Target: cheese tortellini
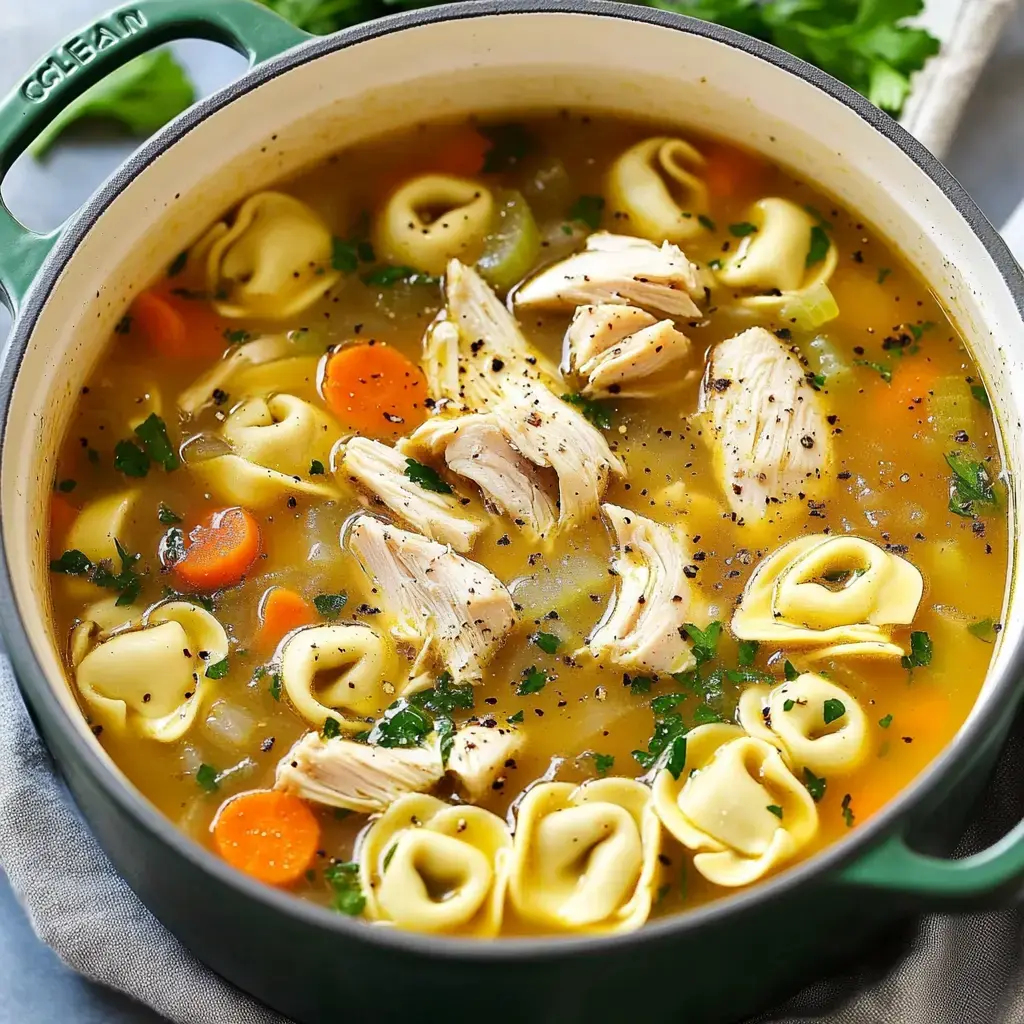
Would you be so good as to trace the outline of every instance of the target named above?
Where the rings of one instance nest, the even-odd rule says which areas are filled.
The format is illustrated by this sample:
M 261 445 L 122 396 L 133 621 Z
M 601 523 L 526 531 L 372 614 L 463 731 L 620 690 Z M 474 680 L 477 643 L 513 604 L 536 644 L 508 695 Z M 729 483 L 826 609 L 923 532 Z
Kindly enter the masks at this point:
M 375 248 L 382 258 L 393 264 L 408 266 L 428 274 L 441 275 L 452 257 L 470 260 L 476 257 L 490 227 L 495 205 L 491 191 L 474 180 L 439 174 L 426 174 L 407 181 L 389 196 L 375 226 Z
M 819 675 L 805 672 L 796 679 L 772 688 L 754 686 L 744 690 L 739 703 L 739 722 L 749 735 L 778 746 L 791 766 L 806 767 L 819 776 L 848 774 L 863 764 L 870 751 L 868 719 L 859 702 L 847 691 Z
M 649 914 L 658 873 L 661 834 L 648 787 L 633 779 L 609 778 L 591 781 L 577 787 L 569 783 L 541 782 L 530 790 L 519 806 L 509 890 L 513 907 L 522 918 L 537 925 L 562 931 L 603 932 L 629 931 L 642 926 Z
M 811 795 L 786 766 L 777 747 L 747 735 L 737 726 L 718 724 L 698 727 L 687 734 L 685 763 L 677 779 L 667 767 L 660 770 L 653 783 L 653 805 L 662 825 L 695 855 L 692 862 L 697 871 L 714 884 L 731 888 L 750 884 L 794 856 L 812 840 L 818 828 L 818 813 Z
M 296 198 L 279 192 L 265 191 L 253 195 L 240 205 L 231 224 L 219 221 L 197 244 L 195 252 L 205 263 L 207 289 L 219 314 L 227 318 L 247 318 L 285 320 L 303 312 L 329 290 L 341 275 L 331 267 L 333 240 L 330 229 L 310 207 Z
M 737 300 L 743 305 L 765 312 L 783 307 L 797 297 L 809 295 L 827 284 L 837 265 L 838 255 L 836 246 L 811 214 L 786 198 L 769 197 L 759 200 L 748 211 L 747 220 L 753 230 L 742 239 L 735 252 L 723 261 L 716 273 L 719 280 L 729 287 L 749 293 Z
M 358 732 L 367 729 L 366 718 L 379 713 L 393 698 L 385 693 L 384 685 L 397 671 L 397 657 L 391 640 L 366 625 L 352 622 L 303 628 L 285 641 L 281 657 L 281 674 L 283 687 L 293 706 L 306 721 L 320 729 L 328 718 L 334 718 L 342 732 Z
M 231 449 L 231 453 L 187 462 L 191 469 L 213 493 L 223 500 L 257 509 L 269 506 L 286 494 L 298 493 L 326 497 L 334 496 L 335 490 L 331 484 L 315 482 L 308 478 L 312 459 L 327 467 L 330 463 L 330 452 L 340 433 L 338 426 L 323 412 L 310 403 L 291 395 L 280 394 L 267 398 L 250 398 L 233 410 L 222 427 L 221 436 Z
M 82 656 L 81 650 L 71 652 L 79 659 L 75 671 L 76 684 L 88 708 L 91 722 L 118 735 L 131 733 L 167 744 L 181 738 L 195 721 L 208 688 L 214 685 L 206 676 L 207 668 L 222 661 L 228 654 L 228 639 L 222 626 L 208 611 L 190 603 L 178 601 L 157 606 L 138 627 L 113 634 Z
M 366 832 L 359 853 L 361 883 L 366 899 L 366 917 L 409 930 L 492 938 L 501 927 L 512 844 L 509 828 L 499 816 L 476 806 L 453 806 L 428 795 L 410 794 L 397 799 Z
M 624 216 L 627 233 L 646 238 L 659 244 L 664 241 L 679 243 L 694 238 L 706 229 L 700 219 L 708 210 L 708 190 L 699 173 L 706 163 L 699 151 L 689 143 L 679 138 L 653 137 L 633 145 L 617 158 L 609 173 L 607 185 L 609 205 L 613 216 Z
M 921 572 L 907 560 L 858 537 L 819 534 L 799 537 L 782 546 L 759 565 L 747 583 L 742 600 L 733 617 L 732 629 L 736 637 L 806 648 L 803 658 L 815 660 L 848 656 L 871 657 L 900 657 L 905 651 L 891 639 L 892 627 L 912 623 L 924 590 Z
M 68 531 L 65 542 L 65 549 L 81 551 L 94 564 L 106 559 L 112 560 L 116 566 L 120 563 L 114 540 L 124 535 L 140 495 L 136 488 L 112 494 L 89 503 L 77 516 Z M 87 592 L 92 586 L 87 584 Z

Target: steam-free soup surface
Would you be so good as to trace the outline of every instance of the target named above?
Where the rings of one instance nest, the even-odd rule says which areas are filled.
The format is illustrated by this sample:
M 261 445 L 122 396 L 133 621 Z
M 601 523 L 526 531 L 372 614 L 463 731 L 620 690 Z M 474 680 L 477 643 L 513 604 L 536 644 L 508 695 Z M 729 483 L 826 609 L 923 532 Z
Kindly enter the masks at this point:
M 224 213 L 224 228 L 180 255 L 129 309 L 81 394 L 61 450 L 52 501 L 53 613 L 57 635 L 68 639 L 68 673 L 98 739 L 135 784 L 188 835 L 264 880 L 341 911 L 445 933 L 613 931 L 699 904 L 786 867 L 855 831 L 927 765 L 961 725 L 980 689 L 998 633 L 1007 563 L 1006 506 L 997 436 L 983 382 L 950 317 L 903 259 L 862 220 L 772 162 L 685 129 L 563 114 L 485 125 L 432 125 L 351 149 L 274 188 L 306 206 L 256 205 Z M 351 534 L 361 515 L 416 536 L 439 527 L 410 520 L 342 464 L 354 436 L 398 445 L 425 422 L 494 411 L 465 396 L 445 402 L 423 357 L 427 329 L 445 309 L 446 256 L 496 284 L 533 352 L 513 378 L 554 393 L 624 467 L 599 482 L 601 507 L 541 531 L 498 511 L 476 483 L 422 445 L 401 450 L 397 477 L 435 499 L 452 499 L 477 532 L 460 550 L 507 588 L 513 619 L 490 635 L 478 677 L 450 670 L 426 626 L 418 638 L 399 628 L 398 596 L 353 554 Z M 605 304 L 639 307 L 690 342 L 685 354 L 648 377 L 611 386 L 583 370 L 564 340 L 580 302 L 556 297 L 533 303 L 520 281 L 581 251 L 596 230 L 663 243 L 637 196 L 655 180 L 680 213 L 664 232 L 694 266 L 693 313 L 674 315 L 609 286 Z M 361 813 L 289 780 L 247 804 L 232 797 L 273 789 L 279 764 L 304 734 L 402 756 L 442 756 L 450 732 L 474 725 L 514 741 L 514 752 L 475 784 L 440 767 L 428 783 L 396 784 L 375 812 Z M 616 536 L 611 505 L 664 527 L 685 571 L 666 591 L 683 608 L 667 663 L 592 643 L 629 581 L 623 563 L 643 557 Z M 444 924 L 430 915 L 463 899 L 475 870 L 456 858 L 441 881 L 400 845 L 424 823 L 415 814 L 383 844 L 380 863 L 366 865 L 381 809 L 412 788 L 459 808 L 474 804 L 507 821 L 497 849 L 485 846 L 487 897 Z M 312 715 L 296 707 L 283 678 L 288 648 L 313 627 L 364 624 L 392 662 L 358 714 L 330 695 L 310 650 Z M 765 560 L 799 537 L 856 538 L 869 544 L 808 569 L 788 547 L 780 561 L 810 607 L 780 614 L 784 592 L 769 585 L 768 639 L 743 639 L 758 621 L 749 581 Z M 584 854 L 560 861 L 566 812 L 530 806 L 531 839 L 521 810 L 539 780 L 579 784 L 622 777 L 655 785 L 608 799 L 570 838 Z M 719 345 L 761 326 L 763 355 L 799 375 L 797 406 L 819 415 L 814 433 L 788 437 L 774 403 L 778 380 L 759 388 L 744 376 L 757 361 L 741 343 L 738 371 Z M 195 638 L 207 626 L 159 619 L 169 600 L 191 602 L 224 628 L 224 648 L 179 652 L 196 683 L 176 690 L 147 634 Z M 786 487 L 753 463 L 744 471 L 731 395 L 749 406 L 777 464 L 809 458 L 806 486 Z M 393 204 L 404 187 L 418 182 L 409 206 L 429 229 L 449 216 L 458 251 L 423 254 Z M 285 413 L 240 405 L 287 395 L 316 420 L 270 456 L 266 435 Z M 804 231 L 788 287 L 743 280 L 743 261 L 784 265 L 791 230 Z M 769 695 L 783 685 L 823 694 L 821 720 L 787 741 L 782 719 L 808 706 L 801 696 Z M 396 868 L 423 880 L 427 909 L 418 917 L 381 881 Z M 830 771 L 802 750 L 847 728 Z M 622 156 L 650 138 L 683 139 L 697 151 L 649 148 L 622 170 Z M 832 605 L 876 577 L 888 581 L 843 618 Z M 623 841 L 613 856 L 647 873 L 608 877 L 600 844 Z M 556 469 L 528 466 L 559 516 Z M 225 457 L 261 466 L 258 484 L 235 483 Z M 701 726 L 740 723 L 703 757 Z M 253 363 L 218 379 L 204 374 L 249 350 Z M 559 885 L 576 886 L 589 910 L 566 912 Z M 495 355 L 481 371 L 502 383 L 511 370 Z M 746 743 L 742 769 L 722 767 L 739 739 Z M 739 696 L 753 686 L 764 697 L 739 714 Z M 492 337 L 462 337 L 470 360 Z M 327 684 L 369 668 L 332 667 Z M 742 837 L 721 823 L 753 815 Z M 149 708 L 163 700 L 169 718 L 157 726 Z M 868 629 L 868 649 L 840 633 Z M 761 487 L 768 502 L 741 504 Z M 460 844 L 465 821 L 444 842 Z

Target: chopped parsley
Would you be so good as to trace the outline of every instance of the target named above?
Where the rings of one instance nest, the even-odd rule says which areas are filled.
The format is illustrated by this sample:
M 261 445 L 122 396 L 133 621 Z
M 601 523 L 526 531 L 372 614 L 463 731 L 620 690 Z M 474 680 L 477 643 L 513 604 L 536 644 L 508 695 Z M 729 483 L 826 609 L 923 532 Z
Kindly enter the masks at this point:
M 827 787 L 827 780 L 822 777 L 818 777 L 806 767 L 803 770 L 803 778 L 805 787 L 812 797 L 815 802 L 820 802 L 824 797 Z
M 728 230 L 734 237 L 741 238 L 748 236 L 757 232 L 758 228 L 753 224 L 749 222 L 737 222 L 739 223 L 730 224 Z
M 615 757 L 611 755 L 594 752 L 591 755 L 594 762 L 595 770 L 601 775 L 605 775 L 614 765 L 615 761 Z
M 986 618 L 967 625 L 967 631 L 977 638 L 986 643 L 993 643 L 996 637 L 997 633 L 996 625 L 991 618 Z
M 790 661 L 786 660 L 784 664 L 784 676 L 786 681 L 794 681 L 799 678 L 800 673 Z
M 337 862 L 326 867 L 323 871 L 323 876 L 333 891 L 333 904 L 336 910 L 349 916 L 360 916 L 365 908 L 366 900 L 361 888 L 359 873 L 359 865 L 355 862 Z
M 890 713 L 885 716 L 878 721 L 879 726 L 884 729 L 888 729 L 892 723 L 893 719 L 893 715 Z
M 970 461 L 957 452 L 950 452 L 945 455 L 945 459 L 953 474 L 950 489 L 949 510 L 955 514 L 967 518 L 973 518 L 976 514 L 976 506 L 981 505 L 996 506 L 998 502 L 993 483 L 983 463 Z
M 787 698 L 783 704 L 783 712 L 789 712 L 796 706 L 796 702 L 792 699 Z
M 375 723 L 368 738 L 369 742 L 385 748 L 404 748 L 422 745 L 424 739 L 435 728 L 432 720 L 418 707 L 404 699 L 400 699 L 391 704 L 384 716 Z
M 57 559 L 50 562 L 50 571 L 58 573 L 85 577 L 98 587 L 119 591 L 115 606 L 121 607 L 133 604 L 137 597 L 141 588 L 141 577 L 133 568 L 141 555 L 128 553 L 116 537 L 113 542 L 121 563 L 120 572 L 114 573 L 112 563 L 108 558 L 94 565 L 84 553 L 76 549 L 66 551 Z
M 114 449 L 114 468 L 125 475 L 130 477 L 143 478 L 148 474 L 150 463 L 149 455 L 131 440 L 125 439 L 117 442 Z
M 716 224 L 710 217 L 704 214 L 697 215 L 699 224 L 707 230 L 712 232 L 716 231 Z
M 275 701 L 280 701 L 281 697 L 282 685 L 281 675 L 277 672 L 272 672 L 269 690 L 270 694 Z
M 253 339 L 251 333 L 243 329 L 224 329 L 223 337 L 230 345 L 242 345 Z
M 148 474 L 151 463 L 156 463 L 168 471 L 176 470 L 180 464 L 179 458 L 168 436 L 165 422 L 156 413 L 152 413 L 133 430 L 141 445 L 130 439 L 121 440 L 115 445 L 114 456 L 114 468 L 128 476 L 142 478 Z
M 783 819 L 783 808 L 778 805 L 767 805 L 766 810 L 781 820 Z
M 173 525 L 182 522 L 182 517 L 176 513 L 165 504 L 161 502 L 158 509 L 158 518 L 160 522 L 166 525 Z
M 531 642 L 545 653 L 551 655 L 555 654 L 562 641 L 558 636 L 544 632 L 537 632 L 531 636 Z
M 640 695 L 649 693 L 655 681 L 651 677 L 643 676 L 636 676 L 634 677 L 626 676 L 625 679 L 630 687 L 631 694 L 636 695 Z
M 357 238 L 343 239 L 335 236 L 332 241 L 332 252 L 331 265 L 334 270 L 343 273 L 351 273 L 357 270 L 360 262 L 374 262 L 375 256 L 372 245 L 365 241 Z
M 702 630 L 694 624 L 688 623 L 683 627 L 693 642 L 692 653 L 699 666 L 717 657 L 717 648 L 723 624 L 719 621 L 714 621 Z
M 63 479 L 57 485 L 57 490 L 65 494 L 73 491 L 77 485 L 77 481 L 73 479 Z
M 362 275 L 363 282 L 369 285 L 383 287 L 392 287 L 398 283 L 405 283 L 412 286 L 421 285 L 438 285 L 440 280 L 438 277 L 421 272 L 411 267 L 402 265 L 400 266 L 385 266 L 379 267 Z
M 886 383 L 890 384 L 892 380 L 892 370 L 890 366 L 879 362 L 863 359 L 854 359 L 854 365 L 862 366 L 877 372 Z
M 933 653 L 933 645 L 929 634 L 924 631 L 912 631 L 910 637 L 911 650 L 909 655 L 901 656 L 901 665 L 906 669 L 928 666 L 931 662 Z
M 340 725 L 337 719 L 332 716 L 328 716 L 323 723 L 322 732 L 323 739 L 331 739 L 340 737 L 342 735 Z
M 892 272 L 890 268 L 885 267 L 878 269 L 877 280 L 878 285 L 882 285 L 891 274 Z
M 740 667 L 749 667 L 754 663 L 759 647 L 759 642 L 755 640 L 741 640 L 738 645 L 738 663 Z
M 561 396 L 563 400 L 577 408 L 590 423 L 599 429 L 606 430 L 610 429 L 612 425 L 611 413 L 606 403 L 600 401 L 588 399 L 579 394 L 566 393 Z
M 214 680 L 218 680 L 224 678 L 228 674 L 230 666 L 228 657 L 226 656 L 217 662 L 207 666 L 205 674 L 206 677 Z
M 923 335 L 926 331 L 936 328 L 936 323 L 929 321 L 925 321 L 920 323 L 907 325 L 916 342 L 920 341 Z
M 673 694 L 653 699 L 651 704 L 654 715 L 654 729 L 646 750 L 632 750 L 632 757 L 646 770 L 651 769 L 661 758 L 665 758 L 665 764 L 677 780 L 685 761 L 685 735 L 687 731 L 681 715 L 673 709 L 687 696 L 684 694 Z
M 198 785 L 204 790 L 209 793 L 213 792 L 219 787 L 218 774 L 215 768 L 206 763 L 202 763 L 197 770 L 195 778 Z
M 823 710 L 824 723 L 827 725 L 839 720 L 846 714 L 846 708 L 842 701 L 838 699 L 831 698 L 824 701 Z
M 184 250 L 175 257 L 167 268 L 167 277 L 172 278 L 179 275 L 186 267 L 188 259 L 188 250 Z
M 319 594 L 314 597 L 314 605 L 318 614 L 326 618 L 332 619 L 337 617 L 345 606 L 347 602 L 347 595 L 344 591 L 334 594 Z
M 325 475 L 325 468 L 323 463 L 319 460 L 313 459 L 310 464 L 309 473 L 310 476 L 317 475 Z
M 440 755 L 443 767 L 447 767 L 454 742 L 456 729 L 453 720 L 447 716 L 439 716 L 433 724 L 438 738 Z
M 694 710 L 692 717 L 695 726 L 717 723 L 723 721 L 722 716 L 707 704 L 704 703 L 697 706 Z
M 544 689 L 548 681 L 548 676 L 544 671 L 532 666 L 523 672 L 523 677 L 517 687 L 516 692 L 517 696 L 525 696 L 539 692 Z
M 823 261 L 826 257 L 831 246 L 831 241 L 824 227 L 817 223 L 811 229 L 809 247 L 805 262 L 806 267 L 809 268 Z
M 50 571 L 68 575 L 86 575 L 92 567 L 92 563 L 84 553 L 76 549 L 66 550 L 58 559 L 50 561 Z
M 708 266 L 710 269 L 717 270 L 721 269 L 722 263 L 721 258 L 714 258 L 708 262 Z
M 991 403 L 985 387 L 979 384 L 970 385 L 970 390 L 973 397 L 987 410 L 991 410 Z
M 453 685 L 450 673 L 444 672 L 437 680 L 434 687 L 415 694 L 410 697 L 410 702 L 434 715 L 449 715 L 457 709 L 470 710 L 474 708 L 474 692 L 472 684 Z
M 573 204 L 568 213 L 569 220 L 583 224 L 595 231 L 600 227 L 605 201 L 601 195 L 581 195 Z
M 508 716 L 507 721 L 510 724 L 521 724 L 524 720 L 524 711 L 521 709 L 512 715 Z
M 841 810 L 846 827 L 849 828 L 854 824 L 855 816 L 851 807 L 852 794 L 846 793 L 842 799 Z
M 446 495 L 452 493 L 452 488 L 434 469 L 411 458 L 407 458 L 404 474 L 409 480 L 430 492 Z

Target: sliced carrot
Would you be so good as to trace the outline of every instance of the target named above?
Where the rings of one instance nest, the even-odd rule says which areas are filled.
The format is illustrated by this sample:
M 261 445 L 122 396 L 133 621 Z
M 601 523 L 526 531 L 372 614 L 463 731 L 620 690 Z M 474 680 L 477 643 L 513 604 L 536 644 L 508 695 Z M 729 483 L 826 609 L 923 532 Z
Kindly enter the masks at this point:
M 246 510 L 237 506 L 214 512 L 190 533 L 191 542 L 184 556 L 173 567 L 179 582 L 190 590 L 213 591 L 239 583 L 260 554 L 261 536 L 257 520 Z
M 138 329 L 152 349 L 159 355 L 173 360 L 212 358 L 225 347 L 224 329 L 214 311 L 202 299 L 186 299 L 165 289 L 142 292 L 133 302 L 129 312 L 129 330 Z
M 890 413 L 908 412 L 926 416 L 928 411 L 927 406 L 929 397 L 941 375 L 936 365 L 920 355 L 918 358 L 910 357 L 895 361 L 887 405 Z
M 722 142 L 710 142 L 702 148 L 706 163 L 701 173 L 712 196 L 724 198 L 741 196 L 756 191 L 765 173 L 766 165 L 760 158 L 740 148 Z
M 397 350 L 385 344 L 371 342 L 344 346 L 328 359 L 323 385 L 324 398 L 337 417 L 348 427 L 374 437 L 394 437 L 409 433 L 426 419 L 427 384 L 422 370 Z
M 265 883 L 277 886 L 293 884 L 300 879 L 313 863 L 320 841 L 320 828 L 316 817 L 304 802 L 293 795 L 273 790 L 259 790 L 240 794 L 227 800 L 220 808 L 213 825 L 213 835 L 217 851 L 228 864 Z
M 265 650 L 273 650 L 284 636 L 292 631 L 316 621 L 316 616 L 313 608 L 301 595 L 290 589 L 280 586 L 270 587 L 264 594 L 259 605 L 260 627 L 258 637 L 259 646 Z
M 50 521 L 51 543 L 54 550 L 61 548 L 63 540 L 67 535 L 78 514 L 79 510 L 62 494 L 56 493 L 51 496 Z
M 488 151 L 492 148 L 493 143 L 475 128 L 465 125 L 452 130 L 450 134 L 439 140 L 436 153 L 430 162 L 433 170 L 464 177 L 474 177 L 482 172 Z

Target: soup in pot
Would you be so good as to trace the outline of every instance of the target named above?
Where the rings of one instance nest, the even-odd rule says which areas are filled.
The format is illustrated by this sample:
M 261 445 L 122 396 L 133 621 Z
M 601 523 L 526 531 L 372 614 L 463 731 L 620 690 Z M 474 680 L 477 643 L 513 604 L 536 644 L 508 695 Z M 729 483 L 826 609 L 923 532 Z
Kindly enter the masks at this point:
M 98 740 L 132 780 L 180 829 L 250 876 L 366 921 L 447 935 L 612 933 L 697 905 L 774 875 L 856 830 L 931 761 L 963 722 L 981 687 L 998 632 L 1007 570 L 1007 505 L 998 440 L 985 385 L 953 322 L 913 270 L 871 227 L 786 170 L 731 144 L 678 128 L 559 113 L 490 124 L 438 124 L 356 146 L 229 209 L 131 303 L 79 399 L 60 455 L 51 508 L 53 614 L 73 688 Z

